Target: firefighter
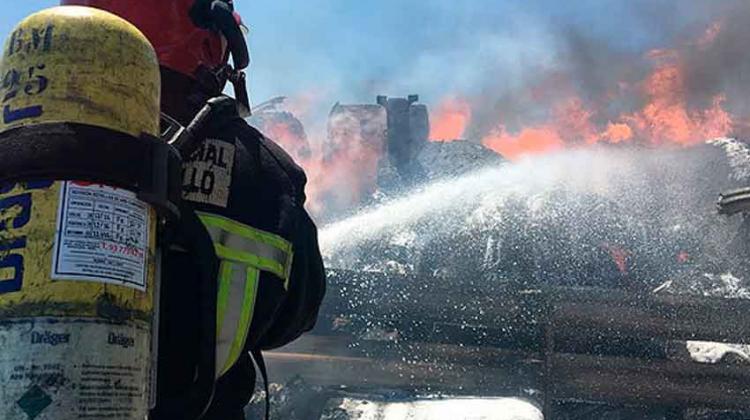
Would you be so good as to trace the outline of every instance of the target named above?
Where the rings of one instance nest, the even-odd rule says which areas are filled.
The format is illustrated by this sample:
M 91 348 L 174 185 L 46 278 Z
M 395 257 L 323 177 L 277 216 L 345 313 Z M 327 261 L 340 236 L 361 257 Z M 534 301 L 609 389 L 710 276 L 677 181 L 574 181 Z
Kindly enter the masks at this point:
M 216 386 L 213 401 L 203 419 L 244 419 L 243 410 L 254 390 L 255 372 L 250 352 L 257 357 L 259 351 L 279 347 L 295 339 L 313 327 L 325 289 L 325 276 L 317 239 L 316 227 L 304 208 L 306 178 L 304 173 L 282 149 L 246 123 L 242 115 L 249 108 L 241 70 L 248 65 L 249 59 L 240 20 L 230 0 L 168 0 L 149 2 L 141 0 L 63 0 L 62 5 L 80 5 L 104 9 L 125 19 L 139 28 L 154 46 L 161 66 L 162 86 L 162 111 L 166 120 L 186 127 L 209 99 L 221 95 L 227 81 L 234 82 L 236 100 L 230 110 L 214 116 L 200 136 L 201 140 L 190 156 L 183 156 L 183 198 L 192 204 L 212 238 L 219 262 L 217 305 Z M 155 419 L 170 418 L 168 414 L 159 414 L 159 401 L 181 392 L 193 378 L 196 357 L 190 349 L 197 339 L 191 335 L 197 305 L 195 263 L 177 247 L 165 255 L 162 315 L 163 320 L 159 348 L 159 380 Z

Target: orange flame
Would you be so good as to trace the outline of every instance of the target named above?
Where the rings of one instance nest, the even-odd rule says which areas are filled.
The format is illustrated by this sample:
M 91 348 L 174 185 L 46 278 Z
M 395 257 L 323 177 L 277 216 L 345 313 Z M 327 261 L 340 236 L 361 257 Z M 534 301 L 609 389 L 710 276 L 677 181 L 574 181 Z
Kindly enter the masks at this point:
M 725 109 L 726 96 L 718 94 L 698 106 L 689 96 L 685 53 L 711 48 L 721 34 L 722 22 L 712 24 L 693 42 L 671 49 L 654 49 L 644 54 L 652 69 L 642 80 L 622 80 L 612 84 L 601 97 L 584 99 L 576 94 L 576 83 L 564 71 L 551 72 L 537 84 L 520 93 L 529 103 L 548 104 L 548 109 L 535 109 L 533 115 L 547 115 L 532 124 L 519 126 L 516 120 L 499 118 L 482 140 L 483 144 L 510 159 L 517 159 L 525 155 L 554 152 L 569 147 L 583 147 L 594 144 L 636 142 L 640 144 L 689 146 L 709 138 L 729 135 L 736 124 L 735 117 Z M 383 140 L 372 140 L 383 133 L 384 127 L 364 123 L 364 116 L 348 115 L 329 128 L 329 132 L 311 139 L 306 155 L 300 145 L 307 144 L 292 127 L 282 123 L 263 128 L 268 136 L 278 141 L 306 169 L 308 177 L 308 206 L 314 213 L 354 204 L 376 187 L 378 163 L 384 153 Z M 470 99 L 453 94 L 445 97 L 431 111 L 429 139 L 451 141 L 465 136 L 473 115 Z M 310 91 L 288 100 L 288 110 L 301 117 L 329 104 L 320 103 L 321 93 Z M 617 250 L 610 250 L 621 272 L 625 269 L 627 255 Z M 630 108 L 613 113 L 608 104 L 630 104 Z
M 626 141 L 632 138 L 633 134 L 632 130 L 627 124 L 619 123 L 613 123 L 609 122 L 605 130 L 602 134 L 602 140 L 612 143 L 617 143 L 621 142 Z
M 564 142 L 555 129 L 551 127 L 525 128 L 519 133 L 515 135 L 508 133 L 504 126 L 500 125 L 488 136 L 483 139 L 483 144 L 501 154 L 506 158 L 514 160 L 526 155 L 553 152 L 563 148 Z
M 432 113 L 430 124 L 430 140 L 451 141 L 462 138 L 471 118 L 471 108 L 469 103 L 464 99 L 455 96 L 451 96 L 443 99 L 437 107 Z
M 328 123 L 326 141 L 313 141 L 312 157 L 300 162 L 307 173 L 308 183 L 307 193 L 308 197 L 307 208 L 315 215 L 347 208 L 360 202 L 361 198 L 375 190 L 378 165 L 384 151 L 386 127 L 385 111 L 381 107 L 360 109 L 354 107 L 331 115 Z
M 262 128 L 265 135 L 279 144 L 296 160 L 300 161 L 309 159 L 310 151 L 307 139 L 300 133 L 296 133 L 292 127 L 288 123 L 281 121 L 268 121 Z
M 518 134 L 509 134 L 505 126 L 501 124 L 486 137 L 482 141 L 484 145 L 513 160 L 527 155 L 553 152 L 562 149 L 568 144 L 588 144 L 595 143 L 600 137 L 590 119 L 594 113 L 584 107 L 582 101 L 578 98 L 573 97 L 558 104 L 554 112 L 554 121 L 537 126 L 523 128 Z
M 727 135 L 731 131 L 732 125 L 732 118 L 728 112 L 723 109 L 724 95 L 719 95 L 713 98 L 711 108 L 692 111 L 688 109 L 686 102 L 686 90 L 683 71 L 678 63 L 667 62 L 659 64 L 643 84 L 643 92 L 647 99 L 647 103 L 642 110 L 630 115 L 623 116 L 622 119 L 638 132 L 640 137 L 647 139 L 653 144 L 673 143 L 683 145 L 695 144 L 710 138 Z
M 643 101 L 643 107 L 635 112 L 624 113 L 613 119 L 599 118 L 598 112 L 587 108 L 581 99 L 573 95 L 564 100 L 557 102 L 553 109 L 551 120 L 538 125 L 524 128 L 516 135 L 509 135 L 502 120 L 481 142 L 511 160 L 527 154 L 545 153 L 567 147 L 573 147 L 602 142 L 617 143 L 636 140 L 643 143 L 655 145 L 670 144 L 686 146 L 731 133 L 734 122 L 733 117 L 724 107 L 725 95 L 720 94 L 713 97 L 708 107 L 695 109 L 688 106 L 684 66 L 681 50 L 671 49 L 654 49 L 646 53 L 645 57 L 653 62 L 653 70 L 644 80 L 637 84 L 621 82 L 605 96 L 608 101 L 616 100 L 621 96 L 635 91 Z M 688 47 L 705 48 L 715 41 L 722 28 L 721 23 L 715 23 L 709 27 L 699 40 Z M 597 125 L 597 121 L 605 120 L 607 124 Z
M 312 214 L 319 215 L 326 211 L 331 211 L 349 206 L 358 202 L 361 196 L 371 191 L 374 182 L 375 165 L 379 158 L 370 154 L 365 151 L 357 152 L 349 150 L 329 155 L 326 159 L 317 154 L 313 158 L 299 163 L 305 169 L 308 180 L 306 191 L 308 200 L 306 206 Z
M 556 125 L 563 139 L 569 144 L 592 144 L 597 142 L 600 136 L 596 131 L 596 127 L 591 122 L 594 112 L 586 108 L 581 100 L 575 96 L 557 105 L 555 112 Z

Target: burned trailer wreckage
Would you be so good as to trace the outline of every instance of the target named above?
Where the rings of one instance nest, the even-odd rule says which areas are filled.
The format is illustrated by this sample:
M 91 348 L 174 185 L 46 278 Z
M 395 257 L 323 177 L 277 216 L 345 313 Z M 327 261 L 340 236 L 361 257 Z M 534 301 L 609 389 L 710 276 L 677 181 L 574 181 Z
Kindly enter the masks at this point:
M 321 229 L 321 243 L 329 269 L 329 289 L 316 329 L 307 337 L 266 357 L 275 385 L 276 409 L 283 418 L 368 419 L 408 418 L 388 412 L 410 413 L 415 418 L 450 418 L 587 419 L 746 418 L 750 400 L 750 314 L 747 261 L 750 240 L 744 216 L 719 215 L 715 205 L 719 193 L 748 185 L 749 162 L 737 157 L 748 148 L 736 140 L 720 139 L 690 148 L 645 151 L 615 146 L 568 152 L 563 155 L 513 163 L 471 141 L 428 142 L 420 127 L 428 126 L 426 110 L 410 110 L 418 98 L 410 97 L 392 107 L 393 99 L 379 97 L 379 105 L 335 106 L 331 119 L 363 119 L 362 127 L 387 127 L 382 136 L 369 132 L 369 147 L 380 152 L 370 195 L 362 200 L 370 206 L 352 216 L 328 224 Z M 427 406 L 452 401 L 464 411 L 427 415 Z M 493 417 L 512 405 L 520 414 L 516 417 Z M 733 192 L 724 201 L 742 202 L 743 194 Z M 329 136 L 337 131 L 329 122 Z
M 322 314 L 321 324 L 310 338 L 266 357 L 272 370 L 282 381 L 316 387 L 314 392 L 323 399 L 311 410 L 321 410 L 338 397 L 357 397 L 372 401 L 407 401 L 455 398 L 481 398 L 520 397 L 538 406 L 547 418 L 569 418 L 563 415 L 577 412 L 570 403 L 609 404 L 608 410 L 639 407 L 642 418 L 657 418 L 691 408 L 709 408 L 740 412 L 748 407 L 748 371 L 745 363 L 698 363 L 679 347 L 689 340 L 747 342 L 748 328 L 728 328 L 747 320 L 748 303 L 740 300 L 676 298 L 672 295 L 649 298 L 603 289 L 549 288 L 541 290 L 520 290 L 516 296 L 506 294 L 503 305 L 488 305 L 479 318 L 476 311 L 444 309 L 462 297 L 451 290 L 456 300 L 433 302 L 424 296 L 424 287 L 435 289 L 416 278 L 335 271 L 331 273 L 332 294 L 367 296 L 370 305 L 353 305 L 344 298 L 328 302 Z M 379 293 L 373 296 L 373 287 L 366 293 L 352 284 L 377 282 Z M 477 306 L 498 302 L 490 297 L 472 300 Z M 727 351 L 724 358 L 741 360 L 747 356 Z M 601 418 L 596 411 L 590 415 L 571 418 Z M 400 294 L 402 299 L 393 299 L 392 294 Z

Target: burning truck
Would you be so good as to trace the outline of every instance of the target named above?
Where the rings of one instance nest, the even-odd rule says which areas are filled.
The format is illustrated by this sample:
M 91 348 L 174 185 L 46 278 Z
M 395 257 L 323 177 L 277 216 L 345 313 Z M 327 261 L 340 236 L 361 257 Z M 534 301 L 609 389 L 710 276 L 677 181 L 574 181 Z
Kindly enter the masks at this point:
M 434 411 L 439 404 L 445 417 L 455 405 L 483 418 L 679 418 L 742 418 L 741 411 L 750 405 L 750 352 L 740 344 L 749 342 L 748 226 L 743 217 L 726 218 L 715 211 L 718 193 L 749 184 L 750 148 L 740 141 L 722 137 L 691 148 L 644 149 L 618 145 L 604 145 L 511 163 L 488 148 L 471 141 L 427 141 L 428 112 L 411 98 L 378 98 L 376 105 L 334 105 L 328 121 L 327 158 L 346 156 L 358 169 L 359 211 L 347 213 L 321 227 L 320 241 L 329 270 L 330 291 L 313 335 L 268 357 L 273 375 L 287 384 L 276 386 L 279 414 L 288 418 L 390 418 L 387 413 L 409 413 L 417 418 L 441 418 Z M 497 417 L 496 413 L 512 406 L 519 417 Z

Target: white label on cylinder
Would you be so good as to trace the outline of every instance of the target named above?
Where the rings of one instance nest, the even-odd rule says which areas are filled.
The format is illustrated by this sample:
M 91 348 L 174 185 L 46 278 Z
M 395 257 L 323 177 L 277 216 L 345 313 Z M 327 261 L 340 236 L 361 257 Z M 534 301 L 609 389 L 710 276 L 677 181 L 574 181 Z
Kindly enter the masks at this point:
M 61 195 L 53 258 L 52 278 L 60 280 L 81 280 L 122 285 L 145 291 L 147 274 L 146 266 L 148 257 L 149 205 L 137 198 L 133 192 L 104 185 L 68 181 L 63 184 Z
M 4 420 L 46 420 L 105 419 L 144 420 L 148 411 L 150 355 L 150 332 L 145 323 L 113 324 L 97 319 L 49 318 L 33 318 L 0 322 L 0 417 Z

